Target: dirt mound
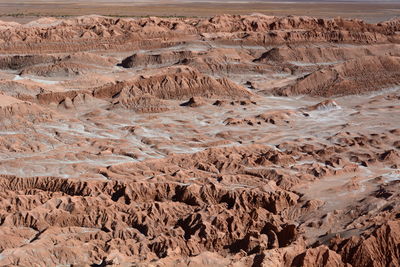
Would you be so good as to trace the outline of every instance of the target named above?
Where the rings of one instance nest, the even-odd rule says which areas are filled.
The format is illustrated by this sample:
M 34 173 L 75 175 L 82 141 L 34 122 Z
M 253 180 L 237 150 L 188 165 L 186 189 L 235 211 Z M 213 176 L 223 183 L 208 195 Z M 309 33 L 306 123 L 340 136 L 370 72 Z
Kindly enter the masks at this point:
M 166 65 L 164 64 L 171 65 L 175 64 L 185 59 L 194 57 L 196 54 L 191 51 L 169 51 L 159 54 L 148 54 L 138 53 L 128 57 L 123 60 L 119 65 L 125 68 L 146 67 L 152 65 Z
M 343 47 L 342 46 L 336 47 L 306 47 L 286 46 L 273 48 L 270 50 L 264 53 L 260 57 L 255 60 L 255 62 L 269 63 L 274 62 L 287 62 L 300 65 L 308 63 L 317 64 L 334 64 L 349 60 L 367 56 L 386 56 L 384 55 L 400 56 L 400 45 L 373 45 L 362 47 L 357 46 Z M 388 54 L 389 49 L 390 53 Z
M 199 96 L 208 98 L 221 96 L 229 98 L 246 97 L 254 95 L 244 88 L 225 78 L 219 79 L 215 79 L 209 76 L 202 74 L 198 71 L 192 68 L 188 67 L 177 66 L 164 69 L 148 77 L 143 76 L 131 81 L 125 81 L 114 84 L 101 87 L 94 90 L 94 96 L 102 98 L 136 96 L 144 94 L 149 94 L 160 99 L 182 99 L 186 97 Z
M 76 92 L 75 94 L 69 95 L 59 95 L 59 98 L 57 102 L 57 96 L 56 98 L 52 100 L 51 97 L 51 93 L 49 98 L 47 99 L 41 98 L 40 99 L 41 95 L 39 95 L 39 98 L 43 104 L 44 101 L 52 101 L 56 103 L 58 102 L 58 107 L 60 108 L 71 109 L 85 109 L 89 108 L 89 110 L 91 106 L 108 106 L 109 103 L 105 101 L 98 99 L 94 98 L 91 94 L 89 94 L 86 92 Z
M 19 81 L 1 80 L 0 81 L 0 90 L 3 94 L 21 99 L 28 97 L 33 97 L 39 94 L 39 93 L 43 93 L 44 89 L 41 86 L 33 84 L 28 84 L 24 82 Z
M 21 76 L 26 75 L 30 75 L 46 77 L 67 77 L 81 75 L 95 69 L 94 67 L 80 63 L 61 62 L 57 63 L 48 65 L 38 65 L 27 67 L 22 70 L 20 74 Z
M 53 63 L 57 60 L 57 56 L 47 55 L 24 55 L 4 56 L 4 55 L 0 57 L 0 69 L 7 69 L 18 70 L 24 68 L 24 67 L 28 67 L 39 64 Z
M 269 73 L 269 69 L 259 65 L 250 64 L 254 57 L 248 53 L 228 48 L 214 48 L 204 52 L 199 52 L 196 56 L 182 60 L 181 63 L 190 66 L 199 70 L 202 72 L 208 73 L 214 75 L 225 75 L 240 74 L 252 72 L 259 74 Z
M 83 64 L 90 65 L 106 67 L 110 67 L 114 66 L 117 62 L 117 60 L 111 57 L 103 56 L 92 53 L 86 52 L 81 52 L 77 53 L 73 53 L 66 56 L 65 57 L 61 56 L 58 61 L 64 62 L 85 63 Z
M 148 94 L 142 94 L 144 95 L 136 96 L 124 97 L 120 97 L 112 104 L 114 108 L 124 108 L 133 110 L 139 113 L 155 113 L 167 111 L 171 109 L 170 105 L 165 101 Z
M 35 116 L 38 118 L 45 116 L 51 118 L 52 112 L 44 109 L 38 105 L 30 102 L 18 100 L 18 99 L 6 95 L 0 94 L 0 111 L 2 119 L 13 117 L 23 117 L 28 116 L 35 120 Z
M 116 59 L 108 58 L 93 54 L 84 52 L 82 53 L 76 53 L 64 56 L 62 55 L 26 55 L 4 56 L 0 56 L 0 69 L 5 69 L 20 70 L 22 74 L 33 75 L 47 77 L 58 77 L 56 76 L 66 77 L 86 72 L 91 70 L 95 70 L 100 67 L 113 67 L 116 63 Z
M 293 116 L 300 115 L 296 112 L 291 110 L 279 110 L 277 111 L 268 111 L 262 114 L 256 116 L 256 119 L 269 123 L 274 124 L 285 124 L 290 123 L 291 120 L 292 122 Z
M 264 113 L 251 117 L 241 119 L 237 118 L 228 118 L 224 121 L 225 125 L 250 125 L 252 126 L 257 125 L 261 125 L 265 123 L 275 125 L 287 125 L 291 123 L 296 117 L 302 115 L 294 110 L 275 110 L 273 111 L 268 111 Z
M 287 96 L 292 95 L 305 94 L 313 96 L 323 96 L 328 97 L 332 96 L 357 94 L 370 92 L 392 87 L 399 84 L 400 76 L 400 57 L 381 56 L 383 57 L 364 57 L 339 64 L 335 66 L 322 69 L 305 76 L 297 80 L 295 84 L 289 87 L 275 89 L 274 93 L 278 95 L 283 95 Z
M 259 73 L 267 73 L 268 69 L 261 66 L 250 64 L 254 57 L 244 52 L 229 48 L 211 48 L 205 51 L 189 51 L 185 50 L 181 51 L 163 51 L 160 53 L 149 52 L 151 53 L 137 53 L 124 59 L 119 65 L 125 68 L 134 68 L 139 69 L 149 67 L 162 67 L 176 65 L 176 64 L 189 66 L 200 71 L 201 72 L 214 75 L 215 74 L 223 75 L 235 73 L 239 74 L 242 73 L 254 72 Z
M 306 111 L 316 111 L 314 110 L 321 111 L 326 111 L 339 109 L 341 108 L 336 101 L 332 100 L 328 99 L 330 100 L 325 100 L 315 105 L 310 106 L 304 109 Z
M 199 97 L 191 97 L 188 101 L 181 104 L 181 106 L 196 107 L 202 106 L 207 104 L 207 102 L 203 99 Z

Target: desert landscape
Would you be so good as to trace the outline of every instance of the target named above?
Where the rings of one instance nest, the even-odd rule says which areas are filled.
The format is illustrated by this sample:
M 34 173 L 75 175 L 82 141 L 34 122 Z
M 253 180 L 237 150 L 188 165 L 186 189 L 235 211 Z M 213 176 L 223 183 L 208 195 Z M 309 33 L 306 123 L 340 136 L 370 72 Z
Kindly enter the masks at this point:
M 0 266 L 277 266 L 308 266 L 373 267 L 400 266 L 400 19 L 396 18 L 375 22 L 352 19 L 297 15 L 269 15 L 253 13 L 245 15 L 228 14 L 199 17 L 116 17 L 96 15 L 26 18 L 27 14 L 14 20 L 12 15 L 0 24 Z
M 143 17 L 154 16 L 167 18 L 174 17 L 185 17 L 208 18 L 221 14 L 240 15 L 248 15 L 254 13 L 260 13 L 271 16 L 309 16 L 321 18 L 327 18 L 338 17 L 363 20 L 370 23 L 376 23 L 400 16 L 400 2 L 396 0 L 381 0 L 377 1 L 371 0 L 249 0 L 177 0 L 116 0 L 110 1 L 100 0 L 0 0 L 0 21 L 16 21 L 22 23 L 27 23 L 41 17 L 50 17 L 67 18 L 94 14 L 106 16 L 121 17 Z

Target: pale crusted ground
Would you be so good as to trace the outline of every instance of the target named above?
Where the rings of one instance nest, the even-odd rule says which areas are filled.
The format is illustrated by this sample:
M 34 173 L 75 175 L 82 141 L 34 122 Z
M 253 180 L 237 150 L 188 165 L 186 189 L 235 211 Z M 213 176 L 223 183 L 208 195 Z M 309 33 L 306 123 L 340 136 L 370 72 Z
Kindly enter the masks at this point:
M 307 17 L 273 17 L 254 15 L 250 16 L 217 16 L 210 19 L 157 18 L 127 19 L 94 16 L 66 19 L 42 18 L 25 25 L 0 22 L 0 225 L 0 265 L 9 266 L 99 265 L 155 266 L 333 266 L 399 266 L 399 247 L 400 115 L 400 23 L 398 19 L 374 25 L 352 20 L 326 20 Z

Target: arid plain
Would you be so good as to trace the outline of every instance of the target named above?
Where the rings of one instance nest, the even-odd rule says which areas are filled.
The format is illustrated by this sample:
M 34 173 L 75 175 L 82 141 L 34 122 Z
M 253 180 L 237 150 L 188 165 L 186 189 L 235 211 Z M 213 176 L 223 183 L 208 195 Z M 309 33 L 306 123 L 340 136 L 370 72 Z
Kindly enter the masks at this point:
M 137 1 L 129 0 L 117 0 L 113 1 L 93 0 L 20 0 L 13 1 L 4 0 L 0 0 L 0 20 L 23 22 L 28 22 L 44 16 L 61 17 L 79 16 L 95 14 L 99 15 L 121 17 L 142 17 L 146 16 L 177 17 L 209 17 L 222 14 L 241 15 L 246 15 L 254 13 L 261 13 L 274 16 L 286 16 L 290 15 L 301 16 L 311 16 L 321 18 L 328 18 L 337 17 L 362 19 L 371 23 L 375 23 L 393 18 L 400 15 L 400 3 L 396 0 L 370 1 L 362 1 L 358 0 L 352 1 L 343 0 L 335 1 L 328 1 L 324 0 L 318 1 L 289 0 L 265 1 L 261 0 L 255 1 L 227 0 L 229 1 L 215 0 L 199 0 L 195 1 L 185 0 L 172 0 L 168 1 L 152 0 L 141 0 Z
M 294 16 L 288 16 L 282 7 L 290 3 L 232 3 L 229 11 L 214 3 L 170 3 L 126 5 L 120 3 L 105 11 L 106 3 L 82 2 L 61 8 L 66 2 L 58 2 L 37 14 L 38 2 L 11 4 L 1 1 L 4 21 L 0 25 L 0 266 L 344 266 L 400 266 L 400 19 L 392 18 L 398 4 L 324 3 L 292 3 Z M 359 5 L 359 13 L 352 11 L 343 17 L 361 17 L 368 20 L 336 18 L 345 5 Z M 86 14 L 107 12 L 118 16 L 168 15 L 185 17 L 109 17 Z M 172 13 L 163 7 L 186 4 L 188 13 Z M 195 18 L 192 7 L 197 5 L 204 7 Z M 210 13 L 213 6 L 216 13 L 235 13 L 248 15 L 217 15 Z M 281 11 L 266 15 L 266 5 Z M 335 5 L 336 10 L 324 10 L 330 5 Z

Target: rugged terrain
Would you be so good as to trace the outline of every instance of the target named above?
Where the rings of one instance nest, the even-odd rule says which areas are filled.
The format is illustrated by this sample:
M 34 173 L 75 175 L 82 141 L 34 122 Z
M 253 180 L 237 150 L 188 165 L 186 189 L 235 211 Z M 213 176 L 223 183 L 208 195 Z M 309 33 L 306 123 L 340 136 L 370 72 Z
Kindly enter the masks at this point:
M 355 20 L 293 17 L 221 15 L 210 18 L 145 18 L 135 19 L 94 16 L 65 19 L 43 18 L 24 24 L 0 21 L 0 252 L 0 266 L 347 266 L 400 266 L 400 19 L 373 24 Z

